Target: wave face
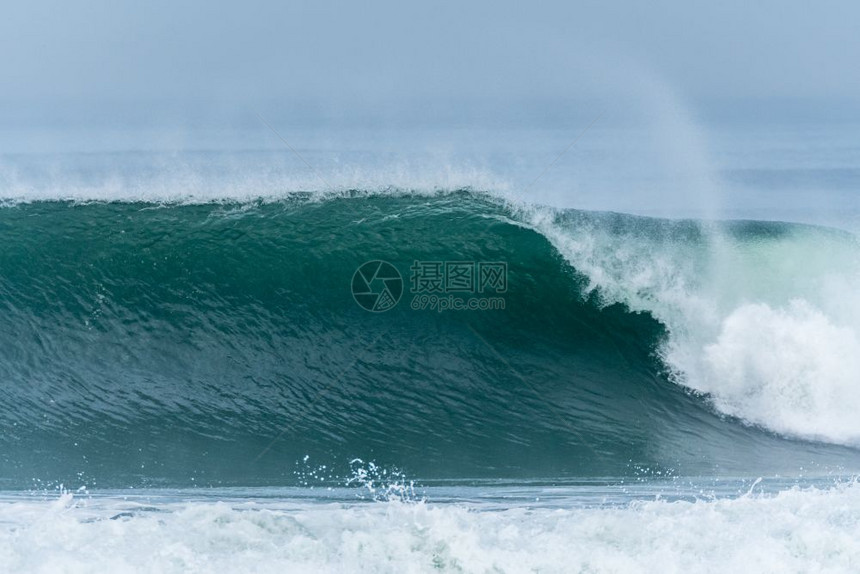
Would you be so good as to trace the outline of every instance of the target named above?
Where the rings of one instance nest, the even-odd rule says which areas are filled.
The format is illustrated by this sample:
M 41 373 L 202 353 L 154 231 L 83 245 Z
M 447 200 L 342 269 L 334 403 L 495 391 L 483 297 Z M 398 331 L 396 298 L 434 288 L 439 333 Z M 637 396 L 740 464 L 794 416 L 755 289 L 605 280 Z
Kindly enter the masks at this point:
M 326 198 L 299 194 L 277 202 L 188 204 L 35 202 L 0 208 L 0 413 L 5 431 L 0 439 L 0 474 L 6 487 L 31 486 L 34 480 L 85 480 L 98 486 L 302 483 L 304 460 L 332 469 L 359 457 L 427 479 L 630 475 L 639 473 L 730 474 L 859 468 L 860 349 L 857 286 L 858 246 L 853 236 L 820 228 L 778 223 L 706 223 L 510 205 L 477 193 L 459 192 L 429 196 L 355 193 Z M 410 304 L 410 268 L 414 261 L 506 262 L 504 309 L 447 311 L 415 310 Z M 404 298 L 388 312 L 370 313 L 357 305 L 350 290 L 359 265 L 372 259 L 389 262 L 404 276 Z

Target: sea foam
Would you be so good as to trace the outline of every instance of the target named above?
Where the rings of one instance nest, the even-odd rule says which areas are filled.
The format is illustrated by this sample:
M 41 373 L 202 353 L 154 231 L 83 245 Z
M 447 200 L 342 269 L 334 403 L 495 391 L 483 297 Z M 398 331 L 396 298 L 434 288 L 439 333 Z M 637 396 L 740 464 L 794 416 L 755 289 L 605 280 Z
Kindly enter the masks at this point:
M 8 572 L 298 572 L 319 573 L 378 572 L 493 572 L 516 573 L 539 572 L 854 572 L 860 559 L 856 541 L 860 535 L 860 489 L 854 482 L 823 489 L 795 488 L 772 495 L 750 493 L 734 499 L 683 501 L 650 500 L 612 508 L 530 508 L 526 506 L 489 511 L 453 503 L 403 502 L 331 503 L 257 499 L 242 502 L 194 501 L 143 503 L 117 497 L 89 499 L 66 494 L 54 500 L 21 500 L 0 503 L 0 570 Z

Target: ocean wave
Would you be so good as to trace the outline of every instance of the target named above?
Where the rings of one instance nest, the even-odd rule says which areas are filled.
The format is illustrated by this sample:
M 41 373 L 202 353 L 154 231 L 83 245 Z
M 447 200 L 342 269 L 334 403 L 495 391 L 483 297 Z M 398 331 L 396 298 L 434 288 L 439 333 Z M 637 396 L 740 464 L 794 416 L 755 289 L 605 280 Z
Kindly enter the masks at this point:
M 644 467 L 677 474 L 850 470 L 858 465 L 856 409 L 857 303 L 857 241 L 852 235 L 821 228 L 777 223 L 675 221 L 522 205 L 477 192 L 431 194 L 351 192 L 327 196 L 295 194 L 277 201 L 221 202 L 192 205 L 142 202 L 31 202 L 0 210 L 4 248 L 0 256 L 0 409 L 9 431 L 1 438 L 5 486 L 28 487 L 34 479 L 85 478 L 90 485 L 281 484 L 295 482 L 294 463 L 307 455 L 340 466 L 357 457 L 402 467 L 421 477 L 603 476 L 631 474 Z M 416 261 L 504 262 L 507 275 L 502 308 L 438 312 L 410 304 L 410 270 Z M 388 261 L 404 278 L 406 296 L 386 313 L 367 313 L 349 291 L 363 262 Z

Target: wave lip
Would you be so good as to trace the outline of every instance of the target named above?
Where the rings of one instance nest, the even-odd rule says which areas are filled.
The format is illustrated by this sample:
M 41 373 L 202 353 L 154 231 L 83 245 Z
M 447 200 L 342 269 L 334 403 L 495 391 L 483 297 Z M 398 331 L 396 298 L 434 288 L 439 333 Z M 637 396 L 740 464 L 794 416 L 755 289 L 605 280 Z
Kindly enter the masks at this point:
M 668 221 L 617 215 L 596 216 L 582 213 L 535 209 L 526 212 L 526 220 L 548 237 L 568 262 L 588 278 L 587 290 L 596 293 L 604 304 L 621 303 L 636 311 L 648 312 L 666 326 L 669 335 L 658 351 L 676 383 L 706 396 L 719 412 L 775 432 L 800 438 L 855 446 L 860 444 L 860 419 L 853 415 L 860 407 L 860 393 L 855 382 L 860 380 L 860 301 L 856 288 L 860 275 L 860 246 L 853 235 L 824 228 L 780 223 Z

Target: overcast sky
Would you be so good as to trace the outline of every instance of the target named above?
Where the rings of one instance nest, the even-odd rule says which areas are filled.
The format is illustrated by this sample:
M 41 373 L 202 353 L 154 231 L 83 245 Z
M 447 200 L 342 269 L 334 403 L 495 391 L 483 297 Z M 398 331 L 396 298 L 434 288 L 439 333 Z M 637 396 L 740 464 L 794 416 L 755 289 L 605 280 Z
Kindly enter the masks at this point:
M 399 1 L 362 3 L 321 1 L 255 2 L 152 1 L 140 2 L 37 0 L 5 4 L 0 22 L 0 121 L 28 122 L 56 109 L 86 109 L 95 115 L 114 106 L 129 109 L 142 103 L 217 110 L 267 107 L 276 102 L 285 110 L 422 110 L 426 106 L 462 114 L 486 106 L 527 109 L 543 102 L 623 96 L 644 81 L 664 85 L 694 106 L 705 108 L 741 101 L 787 101 L 810 109 L 839 102 L 850 107 L 860 96 L 860 3 L 851 1 L 653 1 L 649 2 L 561 1 L 534 3 L 501 1 L 404 3 Z

